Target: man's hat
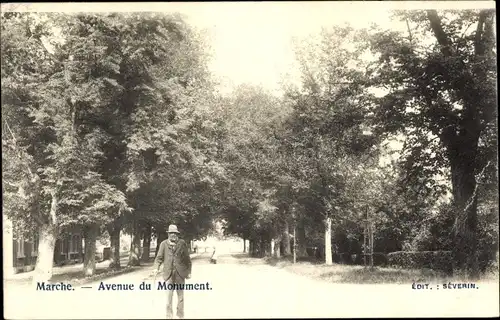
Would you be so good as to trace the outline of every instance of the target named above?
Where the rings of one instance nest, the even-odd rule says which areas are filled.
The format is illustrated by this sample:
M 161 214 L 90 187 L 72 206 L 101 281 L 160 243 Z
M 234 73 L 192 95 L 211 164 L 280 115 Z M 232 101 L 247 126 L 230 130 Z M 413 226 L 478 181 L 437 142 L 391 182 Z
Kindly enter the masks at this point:
M 168 229 L 168 233 L 179 233 L 179 232 L 176 225 L 169 225 Z

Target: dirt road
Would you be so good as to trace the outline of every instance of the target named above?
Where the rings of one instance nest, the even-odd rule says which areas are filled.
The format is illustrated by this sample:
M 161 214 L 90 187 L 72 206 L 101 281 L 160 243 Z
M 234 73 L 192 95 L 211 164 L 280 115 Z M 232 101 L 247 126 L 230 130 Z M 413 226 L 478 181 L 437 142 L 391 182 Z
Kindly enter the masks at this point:
M 434 284 L 433 289 L 421 290 L 412 289 L 412 284 L 400 285 L 380 285 L 334 284 L 314 280 L 266 265 L 247 265 L 239 264 L 228 259 L 217 265 L 209 264 L 207 258 L 194 259 L 193 276 L 187 283 L 209 284 L 212 290 L 185 291 L 185 318 L 213 318 L 326 317 L 394 317 L 471 316 L 477 315 L 492 316 L 498 315 L 498 283 L 478 283 L 478 289 L 443 289 Z M 165 318 L 166 291 L 153 290 L 149 291 L 138 290 L 139 283 L 148 276 L 150 270 L 142 270 L 102 281 L 106 284 L 135 284 L 135 291 L 108 291 L 98 290 L 100 282 L 89 284 L 90 288 L 76 287 L 74 291 L 38 292 L 32 288 L 10 285 L 6 288 L 5 303 L 5 318 L 10 319 L 97 319 L 126 319 Z M 150 279 L 145 283 L 153 283 Z

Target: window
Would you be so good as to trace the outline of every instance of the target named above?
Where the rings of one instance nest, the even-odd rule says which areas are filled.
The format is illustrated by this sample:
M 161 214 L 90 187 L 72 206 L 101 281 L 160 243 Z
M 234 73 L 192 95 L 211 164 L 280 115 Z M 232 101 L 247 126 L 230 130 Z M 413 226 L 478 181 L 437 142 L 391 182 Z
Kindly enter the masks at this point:
M 36 256 L 38 255 L 38 251 L 39 241 L 38 235 L 35 235 L 33 238 L 32 244 L 31 248 L 32 248 L 31 256 Z
M 78 253 L 81 246 L 81 239 L 79 235 L 72 235 L 69 240 L 69 253 Z
M 59 244 L 60 244 L 59 246 L 60 254 L 64 254 L 65 253 L 64 248 L 65 239 L 61 239 Z
M 23 237 L 19 237 L 17 241 L 17 258 L 23 258 L 25 257 L 24 252 L 24 241 Z

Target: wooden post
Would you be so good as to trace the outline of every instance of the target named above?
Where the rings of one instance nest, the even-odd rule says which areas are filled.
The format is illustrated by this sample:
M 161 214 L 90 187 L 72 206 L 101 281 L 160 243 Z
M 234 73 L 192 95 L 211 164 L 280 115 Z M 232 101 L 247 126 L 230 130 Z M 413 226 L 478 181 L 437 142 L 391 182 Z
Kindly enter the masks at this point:
M 367 223 L 365 220 L 364 224 L 363 245 L 363 257 L 364 265 L 366 268 L 367 264 L 366 258 L 367 250 Z
M 368 246 L 367 250 L 368 258 L 368 266 L 372 267 L 371 266 L 371 257 L 372 259 L 371 252 L 371 226 L 369 222 L 367 222 L 367 241 Z
M 296 254 L 297 249 L 296 238 L 296 224 L 294 224 L 293 242 L 293 261 L 294 265 L 296 263 L 296 259 L 297 253 Z
M 365 268 L 368 264 L 366 260 L 367 255 L 370 255 L 369 259 L 369 265 L 372 266 L 373 262 L 373 258 L 371 252 L 371 247 L 372 249 L 371 242 L 371 223 L 369 217 L 369 207 L 365 205 L 365 238 L 366 240 L 364 241 L 365 245 Z
M 373 224 L 371 221 L 370 226 L 370 267 L 373 268 L 374 264 L 373 249 L 374 251 L 374 237 Z

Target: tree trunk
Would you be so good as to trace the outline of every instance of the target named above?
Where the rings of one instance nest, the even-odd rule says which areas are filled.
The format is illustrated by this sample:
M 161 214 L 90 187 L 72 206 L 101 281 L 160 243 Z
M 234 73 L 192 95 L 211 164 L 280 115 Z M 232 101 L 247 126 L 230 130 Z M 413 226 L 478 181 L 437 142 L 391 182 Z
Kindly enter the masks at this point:
M 292 255 L 291 254 L 290 240 L 289 233 L 289 226 L 288 221 L 285 221 L 284 226 L 283 236 L 284 246 L 284 250 L 283 254 L 286 256 Z
M 109 268 L 118 269 L 121 267 L 120 264 L 120 226 L 116 224 L 113 224 L 107 228 L 110 235 L 111 248 L 111 254 Z
M 262 236 L 260 240 L 260 244 L 261 252 L 260 257 L 264 257 L 266 254 L 267 249 L 266 246 L 266 242 L 263 238 Z
M 167 239 L 167 233 L 164 231 L 157 231 L 158 235 L 157 239 L 157 243 L 155 251 L 155 258 L 157 254 L 161 243 L 162 242 Z
M 306 239 L 305 228 L 302 222 L 297 225 L 297 257 L 307 257 L 306 244 Z
M 52 273 L 54 254 L 55 246 L 58 234 L 55 228 L 48 225 L 42 225 L 39 229 L 39 238 L 38 255 L 35 268 L 33 279 L 34 283 L 39 282 L 45 282 L 51 279 Z
M 274 246 L 274 250 L 275 256 L 276 258 L 280 258 L 281 256 L 281 252 L 280 248 L 281 244 L 281 239 L 279 238 L 275 240 Z
M 325 264 L 327 265 L 331 265 L 333 264 L 332 257 L 332 220 L 331 216 L 327 216 L 324 221 L 325 225 L 325 240 L 324 238 L 325 244 Z
M 274 253 L 274 246 L 273 248 L 274 243 L 274 239 L 266 239 L 265 243 L 266 247 L 266 256 L 268 257 L 272 257 Z
M 84 226 L 84 241 L 85 245 L 84 258 L 84 274 L 88 277 L 94 275 L 96 267 L 95 254 L 96 256 L 96 244 L 99 228 L 97 225 L 93 225 L 89 226 Z
M 367 265 L 367 251 L 368 253 L 367 247 L 367 243 L 368 233 L 367 228 L 368 222 L 366 221 L 364 222 L 363 235 L 363 261 L 365 268 Z
M 373 223 L 370 223 L 369 228 L 369 235 L 370 253 L 370 268 L 373 268 L 374 264 L 373 250 L 374 246 L 374 236 Z
M 143 262 L 148 262 L 150 258 L 150 247 L 151 243 L 152 227 L 149 225 L 147 225 L 144 233 L 143 248 L 142 257 L 141 257 Z
M 454 229 L 454 239 L 453 254 L 456 269 L 465 272 L 472 278 L 477 278 L 479 275 L 479 269 L 477 249 L 478 233 L 477 205 L 476 182 L 474 172 L 473 160 L 470 155 L 454 158 L 451 162 L 452 185 L 453 189 L 453 196 L 457 211 Z M 463 150 L 462 154 L 468 152 Z
M 251 250 L 253 258 L 254 257 L 258 257 L 260 253 L 259 246 L 260 243 L 257 237 L 251 241 L 252 251 Z
M 479 274 L 479 268 L 477 247 L 478 243 L 478 229 L 476 183 L 474 174 L 477 168 L 478 142 L 483 126 L 481 122 L 487 123 L 495 120 L 494 111 L 497 107 L 495 101 L 484 95 L 480 84 L 487 79 L 486 69 L 482 69 L 479 63 L 472 67 L 472 72 L 462 72 L 468 68 L 464 61 L 458 60 L 458 69 L 443 69 L 444 80 L 453 86 L 463 104 L 461 120 L 457 123 L 453 117 L 452 119 L 458 126 L 449 125 L 443 130 L 440 136 L 443 143 L 447 148 L 452 178 L 453 197 L 456 210 L 456 218 L 454 226 L 453 260 L 455 264 L 454 268 L 465 272 L 472 278 L 478 279 Z M 478 17 L 474 45 L 474 54 L 476 58 L 483 56 L 488 51 L 492 50 L 495 42 L 493 31 L 494 13 L 490 11 L 481 11 Z M 441 20 L 436 10 L 427 10 L 427 16 L 432 30 L 441 48 L 441 51 L 446 58 L 451 58 L 456 55 L 449 37 L 442 25 Z M 457 74 L 456 70 L 461 70 Z
M 129 258 L 128 265 L 131 266 L 139 266 L 140 264 L 141 237 L 140 231 L 137 223 L 134 223 L 133 229 L 132 238 L 129 254 Z
M 33 278 L 34 283 L 39 282 L 46 282 L 52 278 L 52 272 L 54 257 L 55 246 L 57 238 L 59 234 L 59 230 L 57 227 L 57 217 L 58 199 L 55 189 L 51 193 L 51 205 L 49 213 L 49 224 L 41 225 L 39 229 L 39 250 Z
M 246 240 L 243 236 L 243 253 L 246 253 Z
M 297 251 L 297 243 L 296 238 L 297 240 L 296 226 L 294 226 L 293 235 L 293 244 L 294 242 L 293 249 L 293 263 L 296 263 Z
M 267 241 L 263 238 L 261 238 L 260 243 L 261 253 L 261 257 L 265 257 L 267 253 L 268 250 L 267 245 Z
M 190 254 L 192 253 L 192 240 L 190 236 L 186 236 L 184 239 L 187 246 Z

